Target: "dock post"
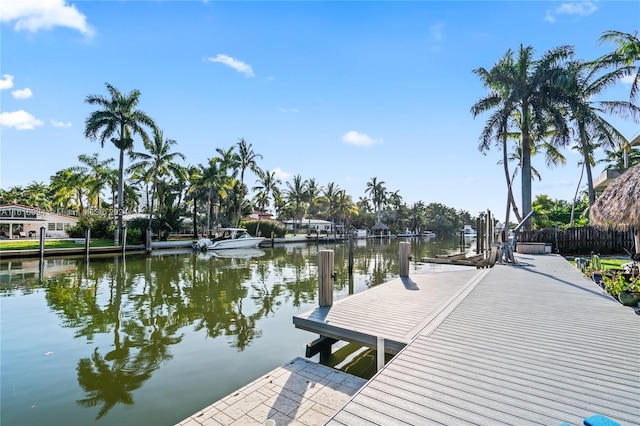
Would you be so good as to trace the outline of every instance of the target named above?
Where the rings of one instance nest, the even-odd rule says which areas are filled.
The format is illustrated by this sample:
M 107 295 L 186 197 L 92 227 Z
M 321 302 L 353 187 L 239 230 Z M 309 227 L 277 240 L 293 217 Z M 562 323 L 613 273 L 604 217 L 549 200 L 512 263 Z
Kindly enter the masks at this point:
M 124 257 L 126 249 L 127 233 L 127 229 L 126 225 L 123 225 L 123 229 L 122 244 L 122 254 Z
M 89 258 L 90 250 L 90 238 L 91 232 L 90 228 L 87 228 L 85 232 L 85 254 L 87 258 Z
M 353 275 L 354 259 L 354 237 L 350 235 L 348 238 L 349 238 L 348 262 L 348 274 L 350 277 Z
M 41 227 L 40 230 L 39 246 L 40 248 L 40 264 L 44 263 L 44 257 L 45 237 L 45 227 Z
M 145 239 L 145 249 L 147 254 L 150 254 L 152 251 L 152 230 L 149 226 L 146 230 Z
M 274 246 L 275 235 L 273 231 L 271 233 L 271 248 L 275 247 Z
M 318 286 L 318 302 L 320 307 L 325 307 L 332 306 L 333 299 L 334 257 L 334 250 L 320 250 L 318 263 L 319 267 Z
M 399 273 L 400 277 L 408 277 L 409 275 L 410 264 L 411 242 L 399 242 Z
M 376 356 L 377 364 L 377 371 L 381 370 L 384 366 L 385 362 L 385 351 L 384 349 L 385 345 L 384 338 L 379 336 L 377 338 L 377 352 Z

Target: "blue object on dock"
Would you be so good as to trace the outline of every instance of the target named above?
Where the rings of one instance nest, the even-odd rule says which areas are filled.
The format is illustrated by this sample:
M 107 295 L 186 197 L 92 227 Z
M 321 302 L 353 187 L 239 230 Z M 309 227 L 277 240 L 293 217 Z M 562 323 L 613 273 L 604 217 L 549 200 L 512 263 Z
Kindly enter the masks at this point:
M 583 422 L 584 426 L 621 426 L 620 424 L 614 421 L 603 415 L 597 414 L 590 417 L 584 419 Z

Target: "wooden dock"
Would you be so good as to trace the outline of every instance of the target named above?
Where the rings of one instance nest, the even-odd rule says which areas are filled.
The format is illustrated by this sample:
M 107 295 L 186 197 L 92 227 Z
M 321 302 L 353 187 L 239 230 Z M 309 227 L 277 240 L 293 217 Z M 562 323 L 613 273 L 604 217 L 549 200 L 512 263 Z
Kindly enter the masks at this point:
M 560 256 L 548 255 L 517 255 L 517 265 L 497 265 L 483 274 L 452 281 L 458 293 L 442 297 L 437 307 L 425 307 L 418 293 L 438 294 L 430 288 L 441 280 L 423 281 L 419 275 L 411 276 L 420 289 L 412 298 L 387 293 L 394 287 L 397 294 L 400 287 L 392 282 L 351 297 L 325 310 L 294 318 L 297 327 L 302 320 L 306 330 L 338 334 L 338 325 L 344 326 L 344 335 L 350 338 L 359 334 L 392 336 L 392 324 L 401 323 L 425 310 L 433 313 L 398 330 L 394 342 L 411 341 L 328 421 L 328 425 L 399 424 L 491 425 L 502 424 L 582 425 L 585 417 L 601 414 L 623 425 L 640 425 L 640 316 L 603 293 L 601 289 Z M 365 308 L 369 311 L 384 310 L 377 318 L 366 319 Z M 308 323 L 313 320 L 319 322 L 316 329 Z M 417 334 L 412 340 L 410 329 Z M 400 314 L 405 320 L 395 319 Z
M 458 299 L 464 296 L 490 271 L 459 267 L 457 271 L 442 267 L 442 272 L 415 273 L 409 278 L 398 278 L 353 296 L 337 301 L 330 307 L 319 307 L 309 312 L 292 317 L 295 327 L 327 337 L 359 344 L 373 348 L 377 346 L 377 337 L 385 338 L 385 351 L 389 353 L 397 353 L 426 327 L 436 322 L 440 314 L 456 304 Z
M 272 421 L 276 425 L 292 424 L 313 426 L 323 424 L 364 384 L 366 380 L 302 358 L 297 358 L 277 368 L 227 396 L 180 422 L 179 426 L 250 425 L 262 425 Z

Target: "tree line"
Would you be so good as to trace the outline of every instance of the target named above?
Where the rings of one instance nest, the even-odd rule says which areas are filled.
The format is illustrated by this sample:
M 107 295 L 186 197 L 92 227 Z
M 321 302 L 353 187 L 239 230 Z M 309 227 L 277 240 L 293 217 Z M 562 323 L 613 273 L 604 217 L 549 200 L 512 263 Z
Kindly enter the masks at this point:
M 88 95 L 84 102 L 97 108 L 85 120 L 84 136 L 102 146 L 111 142 L 120 151 L 116 167 L 114 158 L 101 159 L 98 153 L 78 156 L 79 164 L 56 172 L 48 184 L 37 182 L 0 191 L 0 204 L 15 203 L 50 211 L 77 211 L 79 216 L 103 216 L 105 221 L 115 219 L 115 240 L 118 245 L 124 212 L 143 212 L 148 214 L 148 225 L 164 223 L 168 229 L 178 229 L 183 216 L 193 217 L 193 236 L 209 232 L 219 226 L 238 226 L 241 219 L 255 210 L 273 210 L 278 219 L 300 222 L 306 217 L 320 218 L 359 228 L 369 228 L 378 222 L 385 222 L 393 232 L 431 230 L 438 232 L 454 232 L 476 221 L 470 213 L 437 203 L 405 203 L 399 191 L 390 191 L 378 177 L 372 177 L 364 190 L 364 195 L 355 200 L 333 181 L 321 186 L 315 179 L 297 175 L 283 184 L 274 171 L 261 169 L 258 162 L 264 158 L 243 137 L 228 148 L 216 148 L 216 154 L 202 164 L 182 165 L 186 157 L 175 149 L 178 141 L 166 137 L 156 122 L 139 107 L 141 92 L 135 89 L 126 94 L 106 82 L 107 95 Z M 640 161 L 640 153 L 607 119 L 613 115 L 637 122 L 639 110 L 636 101 L 639 84 L 640 44 L 637 34 L 608 31 L 598 41 L 616 43 L 614 51 L 592 61 L 576 60 L 573 47 L 562 46 L 549 50 L 536 60 L 532 46 L 521 46 L 517 52 L 509 50 L 489 69 L 479 68 L 473 70 L 489 93 L 471 107 L 472 116 L 490 113 L 480 136 L 479 149 L 484 155 L 494 146 L 501 151 L 507 189 L 506 218 L 513 212 L 518 223 L 534 208 L 537 212 L 534 227 L 587 224 L 588 210 L 596 198 L 591 170 L 596 164 L 594 153 L 597 148 L 605 149 L 607 168 L 627 167 Z M 540 194 L 532 204 L 531 181 L 542 176 L 531 164 L 532 155 L 543 154 L 548 165 L 563 165 L 567 162 L 561 150 L 567 146 L 582 153 L 581 169 L 586 175 L 587 192 L 579 195 L 582 175 L 573 201 L 552 200 Z M 632 82 L 628 100 L 599 100 L 599 95 L 625 78 Z M 519 173 L 522 190 L 521 213 L 511 190 Z M 258 178 L 252 187 L 245 181 L 247 171 L 253 172 Z M 136 150 L 135 138 L 141 140 L 144 150 Z M 125 167 L 125 155 L 131 163 Z

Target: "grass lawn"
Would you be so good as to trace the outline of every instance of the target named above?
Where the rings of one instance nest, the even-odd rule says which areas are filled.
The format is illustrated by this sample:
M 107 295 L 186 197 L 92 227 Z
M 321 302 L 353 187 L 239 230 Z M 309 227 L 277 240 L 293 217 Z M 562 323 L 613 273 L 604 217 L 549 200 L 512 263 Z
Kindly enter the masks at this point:
M 7 250 L 19 250 L 40 249 L 39 240 L 0 240 L 0 251 Z M 45 249 L 74 248 L 83 248 L 85 243 L 77 243 L 73 240 L 45 240 Z M 106 247 L 114 245 L 114 241 L 105 239 L 91 239 L 91 247 Z
M 621 269 L 622 265 L 631 262 L 631 259 L 615 258 L 600 258 L 601 267 L 600 270 L 602 271 L 610 269 Z M 569 261 L 574 266 L 576 266 L 575 259 Z M 585 256 L 585 258 L 589 258 Z

